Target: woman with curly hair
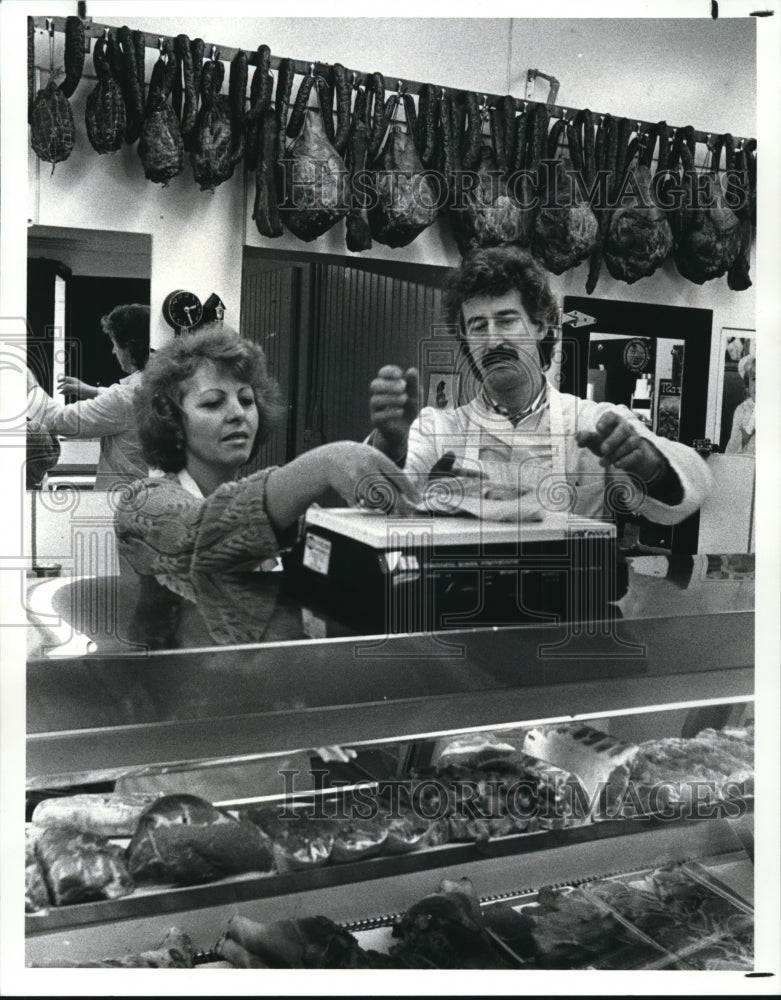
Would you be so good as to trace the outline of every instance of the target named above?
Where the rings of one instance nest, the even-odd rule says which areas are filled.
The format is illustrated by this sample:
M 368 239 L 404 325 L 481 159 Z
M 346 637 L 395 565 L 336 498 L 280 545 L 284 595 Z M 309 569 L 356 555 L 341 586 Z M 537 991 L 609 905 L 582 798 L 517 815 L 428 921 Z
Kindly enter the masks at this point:
M 332 488 L 350 504 L 360 504 L 379 482 L 386 489 L 388 477 L 397 485 L 400 499 L 408 489 L 393 463 L 370 447 L 351 441 L 330 443 L 302 454 L 285 466 L 266 468 L 240 480 L 239 473 L 278 423 L 283 412 L 277 383 L 268 375 L 261 348 L 223 327 L 211 328 L 171 341 L 151 357 L 136 397 L 136 417 L 142 451 L 149 464 L 165 474 L 134 483 L 119 496 L 116 523 L 120 557 L 141 574 L 153 574 L 171 588 L 190 597 L 198 575 L 241 568 L 276 556 L 291 540 L 289 531 L 311 503 Z

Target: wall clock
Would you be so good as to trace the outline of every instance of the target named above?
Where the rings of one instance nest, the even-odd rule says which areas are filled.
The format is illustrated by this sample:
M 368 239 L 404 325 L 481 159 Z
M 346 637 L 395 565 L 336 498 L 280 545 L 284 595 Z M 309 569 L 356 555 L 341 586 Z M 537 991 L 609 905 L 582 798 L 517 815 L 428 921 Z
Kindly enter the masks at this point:
M 163 302 L 162 309 L 164 319 L 173 329 L 180 332 L 190 330 L 200 322 L 203 316 L 203 305 L 197 296 L 191 292 L 179 289 L 168 294 Z

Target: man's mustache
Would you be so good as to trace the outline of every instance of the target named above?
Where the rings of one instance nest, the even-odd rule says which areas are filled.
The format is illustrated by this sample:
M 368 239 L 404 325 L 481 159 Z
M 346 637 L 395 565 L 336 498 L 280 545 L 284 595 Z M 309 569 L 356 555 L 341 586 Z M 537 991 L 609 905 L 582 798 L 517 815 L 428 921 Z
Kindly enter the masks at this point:
M 485 369 L 498 365 L 505 365 L 509 362 L 516 362 L 520 360 L 519 352 L 513 347 L 509 345 L 500 345 L 489 349 L 483 353 L 480 359 L 481 366 Z

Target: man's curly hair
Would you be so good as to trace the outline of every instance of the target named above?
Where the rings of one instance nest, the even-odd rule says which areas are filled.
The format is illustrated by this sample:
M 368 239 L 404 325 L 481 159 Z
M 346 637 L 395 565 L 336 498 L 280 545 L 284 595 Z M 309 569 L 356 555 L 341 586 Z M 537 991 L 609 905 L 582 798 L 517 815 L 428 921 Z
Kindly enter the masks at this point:
M 185 383 L 202 365 L 210 363 L 252 387 L 258 412 L 259 428 L 250 455 L 251 460 L 279 423 L 284 411 L 279 385 L 268 373 L 262 349 L 251 341 L 241 337 L 232 329 L 215 325 L 175 339 L 153 353 L 145 370 L 134 400 L 134 406 L 142 452 L 149 465 L 167 472 L 178 472 L 186 466 L 186 433 L 181 405 Z
M 531 320 L 541 329 L 548 328 L 546 335 L 539 343 L 542 363 L 546 368 L 550 363 L 550 353 L 556 336 L 551 329 L 557 322 L 558 304 L 550 288 L 546 271 L 531 254 L 515 246 L 504 245 L 476 250 L 464 258 L 458 268 L 450 274 L 445 286 L 443 304 L 447 322 L 458 327 L 462 347 L 471 365 L 475 365 L 466 346 L 461 310 L 464 303 L 478 296 L 499 297 L 511 291 L 519 291 L 524 309 Z
M 137 370 L 144 370 L 150 354 L 150 306 L 135 303 L 117 306 L 101 318 L 101 328 L 119 347 L 127 350 L 131 359 Z

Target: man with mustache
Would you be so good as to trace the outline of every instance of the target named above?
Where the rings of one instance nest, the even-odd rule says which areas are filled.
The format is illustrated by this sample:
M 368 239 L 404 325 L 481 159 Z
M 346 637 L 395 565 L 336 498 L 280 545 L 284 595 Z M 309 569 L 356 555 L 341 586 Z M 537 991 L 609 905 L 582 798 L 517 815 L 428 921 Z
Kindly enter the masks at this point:
M 712 477 L 705 463 L 692 448 L 654 435 L 627 407 L 584 399 L 560 392 L 546 377 L 558 308 L 543 269 L 529 254 L 514 246 L 501 246 L 474 251 L 449 278 L 444 301 L 448 321 L 457 326 L 464 377 L 473 379 L 474 399 L 452 411 L 427 406 L 417 415 L 418 375 L 413 367 L 404 372 L 394 364 L 382 367 L 370 386 L 371 443 L 398 463 L 422 491 L 434 467 L 456 475 L 463 493 L 483 503 L 478 511 L 484 516 L 524 516 L 524 511 L 565 509 L 580 516 L 603 517 L 615 511 L 640 513 L 658 524 L 676 524 L 697 510 L 709 492 Z M 618 492 L 609 488 L 615 481 L 622 485 Z

